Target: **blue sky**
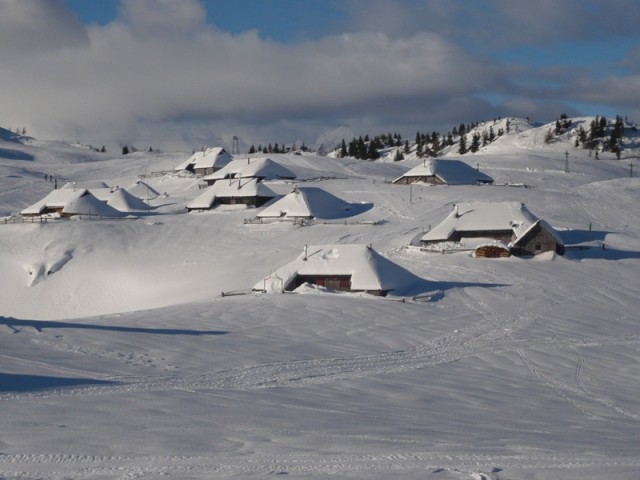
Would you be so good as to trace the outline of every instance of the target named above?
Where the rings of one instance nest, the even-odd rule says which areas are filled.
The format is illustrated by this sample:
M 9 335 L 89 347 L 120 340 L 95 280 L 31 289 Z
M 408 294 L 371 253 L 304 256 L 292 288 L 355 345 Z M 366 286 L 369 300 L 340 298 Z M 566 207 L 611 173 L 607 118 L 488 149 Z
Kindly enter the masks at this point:
M 346 126 L 357 135 L 394 131 L 413 136 L 416 130 L 446 132 L 454 125 L 509 115 L 527 117 L 541 122 L 554 120 L 560 115 L 621 115 L 640 120 L 640 3 L 636 0 L 541 0 L 534 2 L 524 0 L 183 0 L 0 0 L 0 53 L 7 68 L 0 70 L 1 126 L 24 125 L 34 134 L 99 143 L 154 143 L 178 148 L 227 142 L 236 134 L 244 144 L 313 142 L 321 133 Z
M 327 30 L 340 23 L 341 19 L 340 2 L 331 0 L 204 0 L 200 2 L 206 10 L 207 22 L 233 34 L 255 29 L 260 31 L 261 36 L 280 42 L 289 42 L 303 39 L 318 38 L 326 34 Z M 85 23 L 96 23 L 104 26 L 117 18 L 120 0 L 66 0 L 67 6 Z

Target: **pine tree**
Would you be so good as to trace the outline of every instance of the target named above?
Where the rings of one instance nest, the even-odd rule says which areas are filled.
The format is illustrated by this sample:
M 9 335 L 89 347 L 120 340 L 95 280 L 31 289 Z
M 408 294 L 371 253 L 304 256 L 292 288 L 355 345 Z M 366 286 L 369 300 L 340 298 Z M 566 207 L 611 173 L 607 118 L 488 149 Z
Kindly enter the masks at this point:
M 472 142 L 470 148 L 470 152 L 474 153 L 478 151 L 480 147 L 480 136 L 477 132 L 473 134 L 472 138 Z
M 344 139 L 342 139 L 342 141 L 340 149 L 340 157 L 343 158 L 348 156 L 348 153 L 346 143 Z
M 465 134 L 460 137 L 459 144 L 459 146 L 458 153 L 462 155 L 467 153 L 466 138 Z
M 370 160 L 374 160 L 379 157 L 378 156 L 378 151 L 377 153 L 375 142 L 370 142 L 366 153 L 365 158 Z

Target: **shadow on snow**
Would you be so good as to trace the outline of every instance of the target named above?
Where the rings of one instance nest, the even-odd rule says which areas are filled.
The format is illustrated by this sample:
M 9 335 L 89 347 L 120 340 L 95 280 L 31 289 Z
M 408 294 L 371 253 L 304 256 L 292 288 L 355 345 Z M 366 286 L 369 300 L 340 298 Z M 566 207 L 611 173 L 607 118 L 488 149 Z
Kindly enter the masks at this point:
M 617 260 L 630 259 L 636 259 L 640 258 L 640 252 L 632 250 L 622 250 L 610 247 L 606 242 L 607 235 L 611 234 L 614 232 L 602 231 L 580 230 L 569 230 L 560 232 L 562 238 L 566 248 L 565 257 L 572 260 L 591 259 Z
M 17 374 L 0 373 L 0 393 L 23 393 L 50 389 L 81 386 L 102 385 L 113 385 L 119 382 L 99 380 L 84 378 L 71 378 L 48 376 Z
M 35 328 L 39 333 L 46 329 L 76 329 L 99 330 L 115 332 L 152 334 L 165 335 L 185 335 L 189 336 L 212 335 L 223 335 L 229 333 L 225 331 L 207 330 L 173 329 L 151 328 L 132 327 L 112 325 L 103 325 L 76 323 L 55 321 L 23 320 L 17 319 L 10 317 L 0 317 L 0 325 L 5 325 L 16 333 L 20 332 L 20 328 L 27 327 Z

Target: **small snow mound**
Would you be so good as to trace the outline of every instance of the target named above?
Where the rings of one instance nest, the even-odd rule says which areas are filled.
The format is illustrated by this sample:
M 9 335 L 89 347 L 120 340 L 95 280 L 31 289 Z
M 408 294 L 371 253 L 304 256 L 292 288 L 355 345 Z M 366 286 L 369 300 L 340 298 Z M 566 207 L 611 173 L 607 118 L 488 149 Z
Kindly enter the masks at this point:
M 336 259 L 340 257 L 339 253 L 337 249 L 333 248 L 324 254 L 322 258 L 325 259 L 329 260 L 330 259 Z
M 535 256 L 533 260 L 540 261 L 555 261 L 557 257 L 557 254 L 553 251 L 548 251 Z

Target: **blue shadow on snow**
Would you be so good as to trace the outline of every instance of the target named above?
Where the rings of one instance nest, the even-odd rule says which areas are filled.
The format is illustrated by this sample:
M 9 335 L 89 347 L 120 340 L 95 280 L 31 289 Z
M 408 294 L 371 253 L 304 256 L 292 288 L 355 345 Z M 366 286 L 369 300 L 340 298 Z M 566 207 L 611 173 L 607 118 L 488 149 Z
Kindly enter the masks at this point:
M 173 329 L 132 327 L 112 325 L 103 325 L 76 323 L 55 321 L 28 320 L 22 320 L 11 317 L 4 317 L 0 316 L 0 325 L 4 325 L 11 329 L 16 333 L 20 332 L 20 328 L 29 327 L 33 328 L 40 332 L 46 329 L 78 329 L 97 330 L 128 333 L 137 333 L 167 335 L 186 335 L 190 336 L 211 335 L 223 335 L 228 333 L 227 331 L 209 330 Z
M 34 375 L 16 374 L 0 373 L 0 393 L 23 393 L 51 389 L 69 387 L 97 385 L 113 385 L 119 382 L 98 380 L 85 378 L 71 378 L 48 376 Z

